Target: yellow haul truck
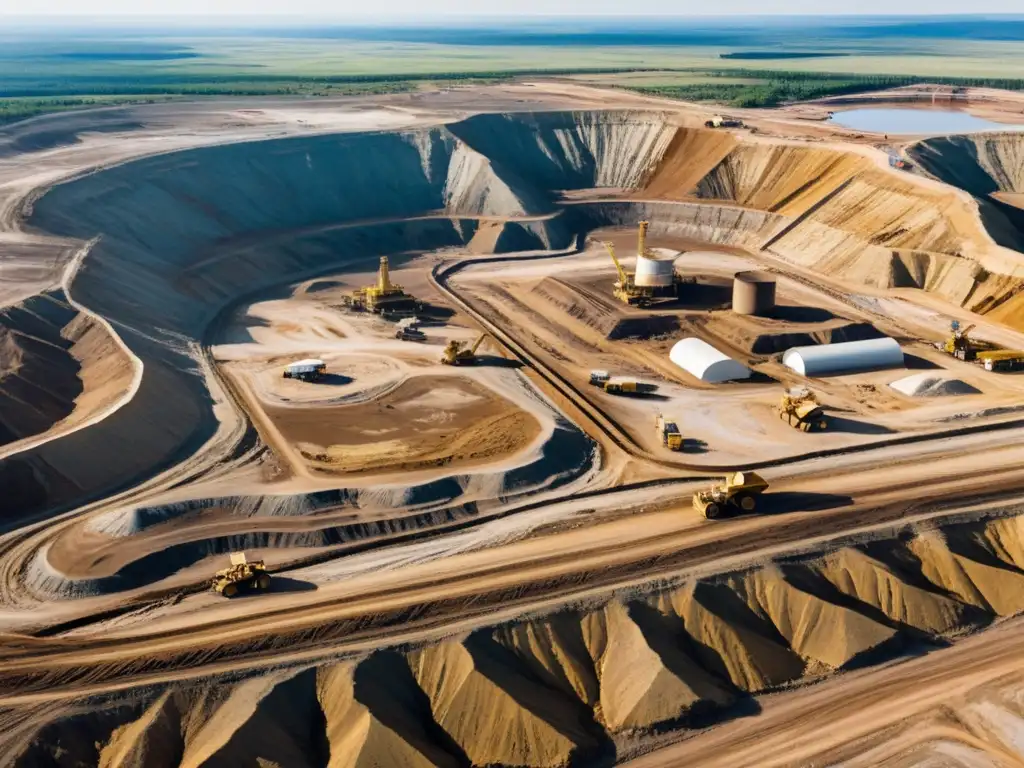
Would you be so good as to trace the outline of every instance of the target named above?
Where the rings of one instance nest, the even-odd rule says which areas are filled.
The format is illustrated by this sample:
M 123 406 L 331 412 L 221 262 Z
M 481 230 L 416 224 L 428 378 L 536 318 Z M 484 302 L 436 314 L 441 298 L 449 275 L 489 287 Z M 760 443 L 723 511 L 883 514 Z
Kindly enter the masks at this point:
M 791 426 L 805 432 L 827 430 L 827 420 L 822 407 L 817 401 L 812 392 L 790 392 L 783 395 L 779 405 L 780 418 L 785 421 Z
M 226 597 L 233 597 L 242 591 L 264 591 L 270 588 L 271 578 L 262 560 L 248 561 L 244 553 L 230 553 L 231 566 L 216 573 L 212 580 L 211 586 L 217 592 Z
M 736 471 L 725 477 L 722 484 L 694 493 L 692 500 L 694 508 L 707 519 L 717 519 L 728 506 L 747 512 L 753 512 L 757 506 L 757 498 L 770 486 L 761 476 L 754 472 Z
M 671 450 L 677 451 L 681 451 L 683 447 L 683 438 L 679 430 L 675 419 L 667 419 L 663 414 L 659 414 L 656 419 L 656 429 L 663 445 Z

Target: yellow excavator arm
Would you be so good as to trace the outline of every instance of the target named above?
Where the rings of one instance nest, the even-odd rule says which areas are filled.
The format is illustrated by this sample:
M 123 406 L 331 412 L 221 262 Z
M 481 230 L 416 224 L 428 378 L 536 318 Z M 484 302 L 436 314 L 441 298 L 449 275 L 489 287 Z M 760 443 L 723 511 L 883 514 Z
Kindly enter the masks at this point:
M 603 244 L 607 250 L 615 266 L 618 273 L 620 285 L 624 288 L 629 285 L 629 279 L 627 274 L 616 257 L 613 244 L 608 241 L 604 241 Z
M 638 256 L 647 256 L 646 241 L 646 236 L 649 225 L 649 221 L 639 221 L 638 246 L 638 251 L 637 249 Z
M 475 355 L 478 349 L 488 334 L 481 334 L 474 343 L 470 349 L 471 354 Z

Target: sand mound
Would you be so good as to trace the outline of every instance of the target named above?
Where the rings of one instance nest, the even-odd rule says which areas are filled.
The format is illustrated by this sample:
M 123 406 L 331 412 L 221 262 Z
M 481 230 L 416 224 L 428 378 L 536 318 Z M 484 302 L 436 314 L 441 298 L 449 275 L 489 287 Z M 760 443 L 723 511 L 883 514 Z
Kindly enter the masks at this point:
M 889 386 L 900 393 L 912 397 L 932 397 L 977 394 L 981 392 L 971 385 L 958 379 L 950 378 L 926 372 L 922 372 L 905 377 L 893 382 Z
M 888 656 L 907 642 L 932 642 L 1024 610 L 1024 517 L 953 524 L 904 539 L 884 540 L 700 580 L 639 596 L 510 623 L 419 648 L 379 651 L 366 658 L 299 670 L 280 670 L 237 679 L 148 687 L 121 700 L 93 701 L 86 707 L 51 712 L 46 721 L 33 709 L 35 730 L 22 740 L 16 765 L 52 764 L 60 754 L 85 765 L 153 764 L 158 765 L 430 765 L 561 766 L 606 756 L 613 736 L 707 722 L 700 715 L 724 714 L 739 691 L 755 693 Z

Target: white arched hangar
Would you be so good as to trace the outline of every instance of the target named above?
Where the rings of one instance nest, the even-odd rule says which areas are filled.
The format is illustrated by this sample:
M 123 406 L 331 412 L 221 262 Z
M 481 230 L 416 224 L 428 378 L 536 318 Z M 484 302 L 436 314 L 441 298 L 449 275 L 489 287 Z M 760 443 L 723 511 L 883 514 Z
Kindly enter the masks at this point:
M 812 377 L 832 374 L 899 367 L 904 365 L 903 351 L 895 339 L 887 338 L 792 348 L 786 351 L 783 356 L 783 363 L 799 374 Z
M 750 378 L 751 372 L 749 368 L 729 357 L 714 347 L 698 338 L 687 338 L 679 341 L 672 347 L 669 357 L 672 362 L 701 381 L 716 383 Z

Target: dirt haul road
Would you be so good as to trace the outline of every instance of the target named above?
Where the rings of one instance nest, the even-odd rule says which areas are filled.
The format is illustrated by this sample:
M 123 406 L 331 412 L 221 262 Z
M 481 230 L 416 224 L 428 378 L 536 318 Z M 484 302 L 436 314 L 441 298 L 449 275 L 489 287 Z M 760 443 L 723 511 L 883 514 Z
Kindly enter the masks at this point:
M 938 724 L 926 741 L 896 734 L 884 756 L 864 746 L 882 720 L 870 720 L 808 750 L 800 701 L 837 702 L 873 673 L 847 671 L 886 662 L 908 681 L 961 655 L 987 669 L 986 648 L 1010 649 L 1001 628 L 957 639 L 1024 610 L 1024 532 L 1017 377 L 989 377 L 932 349 L 953 318 L 979 323 L 978 336 L 1024 348 L 1016 305 L 1024 269 L 1020 230 L 998 200 L 1015 195 L 1012 146 L 920 143 L 929 176 L 894 172 L 869 138 L 855 145 L 784 112 L 746 115 L 759 132 L 704 130 L 701 109 L 573 85 L 521 85 L 329 102 L 259 101 L 137 107 L 43 118 L 3 130 L 5 303 L 0 339 L 0 505 L 5 533 L 0 541 L 0 762 L 17 765 L 403 764 L 558 765 L 620 762 L 692 733 L 679 748 L 706 757 L 752 707 L 793 738 L 778 763 L 871 756 L 912 763 L 948 733 Z M 779 276 L 781 315 L 745 321 L 715 302 L 655 309 L 662 332 L 610 300 L 611 266 L 591 255 L 586 236 L 612 237 L 623 251 L 639 218 L 652 220 L 651 242 L 710 295 L 739 268 L 770 268 Z M 801 435 L 782 425 L 772 407 L 791 376 L 772 356 L 789 346 L 865 331 L 898 336 L 908 353 L 908 368 L 807 381 L 836 412 L 836 435 Z M 380 254 L 391 257 L 393 279 L 432 308 L 426 343 L 398 341 L 388 321 L 343 310 L 344 296 L 370 281 Z M 689 507 L 689 495 L 722 469 L 759 465 L 772 483 L 767 514 L 706 523 Z M 720 344 L 758 372 L 750 386 L 699 383 L 663 363 L 671 341 L 691 333 Z M 208 577 L 237 549 L 265 558 L 276 579 L 272 593 L 228 602 L 207 591 Z M 662 400 L 621 402 L 583 384 L 590 368 L 615 365 L 660 382 Z M 977 392 L 927 404 L 892 389 L 920 368 L 969 381 Z M 674 456 L 649 436 L 654 408 L 690 408 L 695 452 Z M 481 329 L 493 334 L 482 365 L 450 369 L 437 361 L 448 339 L 472 340 Z M 331 376 L 318 386 L 280 380 L 282 364 L 309 355 L 327 359 Z M 973 696 L 1004 696 L 983 675 L 962 680 Z M 999 179 L 1002 198 L 985 199 L 980 173 Z M 757 764 L 739 741 L 731 765 Z M 818 686 L 781 695 L 777 689 L 828 679 Z

